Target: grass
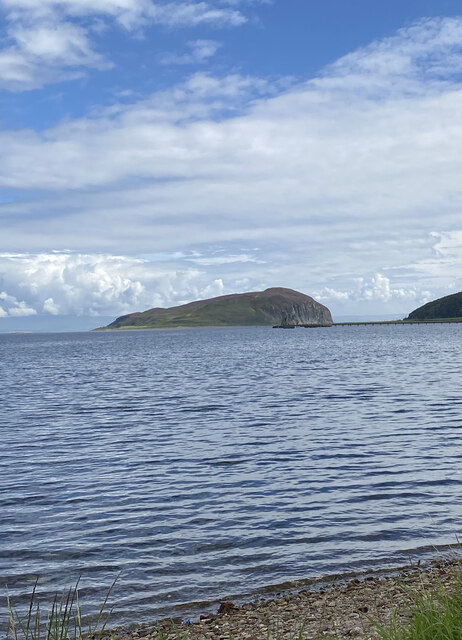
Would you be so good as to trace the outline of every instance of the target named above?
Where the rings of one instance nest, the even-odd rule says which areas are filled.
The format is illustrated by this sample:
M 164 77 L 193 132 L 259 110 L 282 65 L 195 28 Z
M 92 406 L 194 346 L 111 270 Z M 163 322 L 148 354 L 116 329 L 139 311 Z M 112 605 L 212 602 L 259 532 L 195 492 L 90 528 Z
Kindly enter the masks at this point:
M 164 310 L 160 312 L 154 309 L 118 318 L 108 325 L 107 329 L 118 329 L 124 327 L 132 329 L 153 328 L 182 328 L 240 326 L 270 326 L 280 323 L 288 304 L 299 302 L 299 298 L 294 298 L 283 295 L 244 297 L 238 294 L 232 297 L 198 301 Z
M 277 319 L 271 315 L 265 312 L 255 304 L 255 309 L 250 300 L 238 300 L 233 299 L 217 301 L 189 310 L 173 310 L 156 317 L 151 317 L 150 311 L 144 312 L 137 317 L 133 325 L 124 325 L 133 328 L 169 328 L 198 327 L 252 325 L 273 325 Z M 108 326 L 112 327 L 114 323 Z
M 422 586 L 418 591 L 407 591 L 411 601 L 411 607 L 409 621 L 405 624 L 399 626 L 396 621 L 396 613 L 393 617 L 391 624 L 387 627 L 375 624 L 379 637 L 383 640 L 462 640 L 462 573 L 459 568 L 454 585 L 450 588 L 440 584 L 430 590 Z
M 26 612 L 21 614 L 13 605 L 8 594 L 7 601 L 9 616 L 6 639 L 17 640 L 81 640 L 106 634 L 110 636 L 111 634 L 105 631 L 110 615 L 106 610 L 109 597 L 117 579 L 113 582 L 95 619 L 83 619 L 78 592 L 79 580 L 74 586 L 63 592 L 61 596 L 55 595 L 51 608 L 43 612 L 37 597 L 38 578 L 32 590 Z
M 37 598 L 37 581 L 35 584 L 25 613 L 21 615 L 13 606 L 8 596 L 9 622 L 6 639 L 15 640 L 94 640 L 102 636 L 113 637 L 107 629 L 110 613 L 106 613 L 108 600 L 114 586 L 115 580 L 110 588 L 95 620 L 87 620 L 84 624 L 79 602 L 78 583 L 60 596 L 56 596 L 48 612 L 43 613 Z M 404 588 L 411 602 L 409 617 L 406 623 L 398 623 L 396 611 L 393 615 L 391 623 L 382 626 L 370 616 L 364 616 L 375 628 L 377 635 L 382 640 L 462 640 L 462 570 L 459 568 L 454 581 L 449 587 L 440 583 L 431 588 L 427 588 L 422 584 L 419 588 L 411 589 Z M 269 629 L 262 636 L 262 640 L 303 640 L 306 631 L 303 627 L 291 634 L 284 624 L 281 628 Z M 158 627 L 157 632 L 157 640 L 188 640 L 188 630 L 173 624 L 166 628 Z M 333 637 L 318 633 L 325 640 Z

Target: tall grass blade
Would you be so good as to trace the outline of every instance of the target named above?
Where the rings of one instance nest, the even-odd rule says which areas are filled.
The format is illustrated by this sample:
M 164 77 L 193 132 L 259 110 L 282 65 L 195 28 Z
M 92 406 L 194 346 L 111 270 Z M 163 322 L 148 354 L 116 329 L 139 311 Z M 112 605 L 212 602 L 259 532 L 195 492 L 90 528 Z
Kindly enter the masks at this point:
M 63 592 L 60 598 L 56 593 L 52 603 L 51 608 L 45 616 L 42 624 L 41 608 L 37 598 L 38 579 L 36 580 L 29 599 L 27 615 L 23 617 L 13 605 L 9 593 L 7 593 L 7 605 L 9 616 L 7 627 L 6 639 L 17 640 L 85 640 L 94 636 L 96 632 L 102 633 L 108 624 L 112 610 L 106 614 L 108 601 L 119 576 L 113 582 L 99 610 L 95 624 L 90 621 L 85 629 L 79 599 L 78 587 L 80 582 L 80 577 L 74 586 Z

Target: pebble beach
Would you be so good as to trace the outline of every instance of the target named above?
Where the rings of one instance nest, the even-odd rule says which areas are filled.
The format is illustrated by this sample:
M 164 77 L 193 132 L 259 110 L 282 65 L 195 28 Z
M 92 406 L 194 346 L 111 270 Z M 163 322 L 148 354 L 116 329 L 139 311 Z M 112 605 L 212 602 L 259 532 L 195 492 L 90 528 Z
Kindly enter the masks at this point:
M 217 611 L 202 614 L 199 620 L 192 622 L 165 620 L 152 625 L 143 625 L 136 628 L 115 630 L 116 640 L 165 640 L 169 638 L 195 640 L 242 640 L 295 639 L 314 640 L 322 638 L 356 638 L 360 640 L 379 638 L 376 624 L 388 627 L 394 618 L 398 625 L 404 624 L 410 615 L 413 594 L 443 586 L 449 589 L 454 585 L 460 568 L 460 562 L 452 559 L 439 561 L 423 568 L 419 566 L 404 568 L 390 575 L 378 575 L 368 574 L 348 580 L 344 579 L 333 582 L 316 591 L 305 589 L 277 597 L 237 605 L 231 600 L 223 601 Z

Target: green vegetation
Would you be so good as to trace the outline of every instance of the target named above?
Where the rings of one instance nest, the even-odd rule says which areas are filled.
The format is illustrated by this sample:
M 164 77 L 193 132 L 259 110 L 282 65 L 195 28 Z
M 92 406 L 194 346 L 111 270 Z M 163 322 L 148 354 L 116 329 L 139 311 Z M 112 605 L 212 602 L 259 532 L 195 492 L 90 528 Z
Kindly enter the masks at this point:
M 449 590 L 441 585 L 435 589 L 427 590 L 423 587 L 416 593 L 411 593 L 412 605 L 410 618 L 408 624 L 403 626 L 397 626 L 395 618 L 388 629 L 377 625 L 379 636 L 384 640 L 462 640 L 462 575 L 459 571 L 454 587 Z
M 60 596 L 56 595 L 49 611 L 43 612 L 37 599 L 37 580 L 33 588 L 28 604 L 27 613 L 23 615 L 12 605 L 10 597 L 7 598 L 9 615 L 9 619 L 6 638 L 14 640 L 82 640 L 86 638 L 94 638 L 104 633 L 111 613 L 106 613 L 106 608 L 109 597 L 115 584 L 115 580 L 110 588 L 95 620 L 88 620 L 84 623 L 80 606 L 78 590 L 79 581 Z
M 423 584 L 417 589 L 402 588 L 406 594 L 411 603 L 407 623 L 397 624 L 397 613 L 393 615 L 391 623 L 385 626 L 375 622 L 373 618 L 362 614 L 373 625 L 380 640 L 462 640 L 462 573 L 459 567 L 451 586 L 444 586 L 440 583 L 430 589 Z M 95 621 L 83 623 L 78 593 L 78 583 L 63 594 L 60 599 L 56 595 L 50 610 L 43 615 L 36 597 L 37 582 L 32 592 L 25 615 L 20 615 L 8 600 L 10 619 L 6 638 L 13 640 L 93 640 L 103 637 L 113 638 L 113 634 L 105 630 L 110 616 L 105 611 L 110 594 L 115 583 L 111 586 Z M 261 632 L 264 640 L 302 640 L 307 636 L 304 627 L 299 627 L 291 632 L 287 627 L 287 621 Z M 188 630 L 182 625 L 177 625 L 172 622 L 169 626 L 158 626 L 155 636 L 158 640 L 188 640 L 189 636 Z M 326 640 L 328 636 L 320 630 L 317 636 Z M 340 636 L 329 636 L 330 640 L 337 640 L 344 635 L 340 632 Z M 322 623 L 322 613 L 318 622 Z
M 443 320 L 457 322 L 462 321 L 462 291 L 430 302 L 422 306 L 410 313 L 407 319 L 410 320 Z
M 201 307 L 188 310 L 171 311 L 156 318 L 148 326 L 162 328 L 195 327 L 208 326 L 224 326 L 244 324 L 249 325 L 271 325 L 277 320 L 263 309 L 257 307 L 244 300 L 230 299 L 232 300 L 222 300 L 219 304 L 212 302 Z M 138 328 L 142 324 L 146 325 L 143 312 L 135 319 L 133 326 Z
M 330 326 L 332 322 L 330 311 L 310 297 L 294 290 L 282 288 L 272 288 L 264 291 L 222 296 L 206 300 L 201 300 L 167 309 L 155 308 L 143 312 L 133 313 L 118 318 L 104 329 L 186 328 L 240 326 L 271 326 L 280 324 Z

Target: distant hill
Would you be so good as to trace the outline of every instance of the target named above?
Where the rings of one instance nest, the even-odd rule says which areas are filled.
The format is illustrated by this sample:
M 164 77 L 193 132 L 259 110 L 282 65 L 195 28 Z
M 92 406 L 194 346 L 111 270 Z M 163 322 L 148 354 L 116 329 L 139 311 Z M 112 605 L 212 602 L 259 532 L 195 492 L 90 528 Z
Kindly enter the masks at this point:
M 329 309 L 305 294 L 287 288 L 271 288 L 264 291 L 222 296 L 210 299 L 197 301 L 171 308 L 155 308 L 122 316 L 102 329 L 177 328 L 184 327 L 274 325 L 332 325 L 332 318 Z
M 410 313 L 407 319 L 410 320 L 424 320 L 447 319 L 457 319 L 462 318 L 462 291 L 427 303 Z

